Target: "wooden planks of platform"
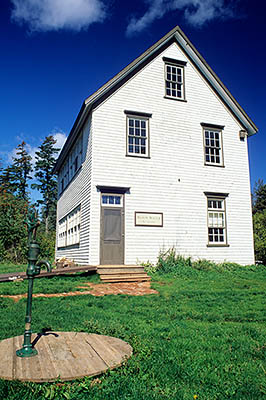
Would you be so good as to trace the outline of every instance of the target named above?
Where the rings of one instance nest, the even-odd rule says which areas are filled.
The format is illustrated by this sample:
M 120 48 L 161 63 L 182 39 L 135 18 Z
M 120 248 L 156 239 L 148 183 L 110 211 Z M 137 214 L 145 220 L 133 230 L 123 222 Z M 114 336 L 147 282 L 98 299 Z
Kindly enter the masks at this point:
M 51 332 L 43 334 L 33 334 L 32 338 L 35 343 L 34 347 L 38 352 L 37 356 L 24 358 L 16 356 L 16 351 L 22 347 L 23 340 L 23 336 L 19 336 L 7 339 L 0 342 L 0 379 L 15 380 L 39 382 L 50 382 L 59 379 L 64 381 L 101 374 L 107 370 L 115 368 L 119 366 L 132 355 L 132 347 L 127 343 L 117 338 L 102 335 L 90 334 L 83 332 Z
M 94 272 L 98 271 L 96 266 L 92 266 L 86 265 L 88 266 L 79 266 L 67 267 L 58 269 L 54 269 L 50 272 L 43 271 L 42 270 L 40 274 L 35 276 L 35 278 L 49 277 L 54 276 L 68 274 L 72 274 L 78 272 Z M 22 279 L 27 279 L 26 271 L 22 271 L 24 272 L 17 272 L 2 274 L 0 276 L 0 282 L 15 281 L 13 280 Z
M 133 265 L 99 265 L 97 268 L 97 273 L 99 274 L 101 281 L 110 283 L 115 282 L 135 282 L 148 281 L 151 279 L 145 271 L 143 266 Z

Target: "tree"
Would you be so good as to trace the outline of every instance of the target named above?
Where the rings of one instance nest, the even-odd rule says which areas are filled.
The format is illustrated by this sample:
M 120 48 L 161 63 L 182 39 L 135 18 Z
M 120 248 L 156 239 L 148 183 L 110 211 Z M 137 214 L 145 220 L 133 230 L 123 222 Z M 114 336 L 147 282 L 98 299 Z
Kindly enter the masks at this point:
M 253 216 L 253 218 L 254 238 L 255 256 L 257 261 L 262 261 L 263 264 L 266 265 L 266 209 L 262 210 L 264 211 L 258 212 Z
M 54 175 L 53 170 L 56 160 L 55 155 L 58 153 L 59 149 L 55 148 L 56 141 L 53 136 L 47 136 L 44 141 L 41 145 L 36 153 L 35 177 L 39 183 L 35 183 L 30 186 L 34 189 L 37 189 L 42 195 L 42 200 L 38 200 L 37 203 L 42 206 L 42 213 L 45 225 L 45 232 L 48 233 L 50 227 L 55 228 L 55 212 L 56 208 L 57 196 L 57 183 L 55 173 Z
M 1 187 L 0 188 L 0 259 L 15 262 L 22 262 L 26 260 L 27 250 L 27 230 L 24 221 L 28 205 L 23 199 L 18 198 Z
M 259 179 L 258 182 L 255 183 L 255 185 L 252 197 L 253 209 L 253 214 L 258 213 L 256 212 L 261 212 L 266 209 L 266 184 L 263 183 L 263 180 Z
M 28 179 L 32 179 L 31 172 L 33 171 L 31 163 L 32 157 L 28 153 L 26 149 L 26 144 L 23 140 L 22 143 L 18 145 L 16 149 L 16 153 L 17 157 L 13 157 L 13 163 L 10 168 L 10 173 L 12 174 L 14 187 L 16 193 L 18 197 L 27 201 L 28 199 L 28 194 L 27 190 L 28 186 Z
M 10 193 L 14 194 L 14 193 L 16 190 L 16 185 L 14 181 L 13 169 L 9 166 L 4 169 L 2 167 L 0 170 L 0 188 L 8 193 Z

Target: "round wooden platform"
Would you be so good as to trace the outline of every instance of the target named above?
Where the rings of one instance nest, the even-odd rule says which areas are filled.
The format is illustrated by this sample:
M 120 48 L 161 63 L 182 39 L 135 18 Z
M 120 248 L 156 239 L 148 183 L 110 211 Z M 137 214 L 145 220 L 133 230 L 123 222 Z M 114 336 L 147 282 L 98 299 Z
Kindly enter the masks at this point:
M 16 350 L 22 348 L 23 336 L 19 336 L 7 339 L 0 342 L 0 378 L 10 380 L 15 380 L 39 382 L 45 382 L 57 380 L 71 380 L 87 376 L 92 376 L 100 374 L 107 370 L 117 367 L 126 359 L 132 355 L 132 348 L 128 343 L 116 338 L 102 335 L 72 332 L 50 332 L 43 334 L 32 334 L 32 341 L 39 354 L 33 357 L 22 358 L 16 356 Z

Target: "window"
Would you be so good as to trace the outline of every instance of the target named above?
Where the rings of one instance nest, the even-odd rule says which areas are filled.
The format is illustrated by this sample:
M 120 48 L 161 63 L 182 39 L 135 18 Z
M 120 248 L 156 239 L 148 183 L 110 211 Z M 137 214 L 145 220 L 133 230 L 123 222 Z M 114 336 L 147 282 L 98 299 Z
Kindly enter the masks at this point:
M 58 247 L 63 247 L 72 245 L 77 244 L 80 242 L 80 206 L 76 208 L 70 213 L 59 221 L 58 234 Z
M 122 196 L 120 195 L 115 195 L 103 194 L 102 197 L 102 206 L 108 206 L 115 207 L 113 206 L 122 207 Z
M 186 64 L 186 62 L 165 57 L 162 58 L 165 62 L 165 96 L 169 98 L 180 100 L 185 100 L 184 79 L 184 67 Z
M 204 142 L 204 158 L 205 164 L 210 165 L 223 166 L 223 160 L 222 137 L 222 132 L 223 126 L 215 125 L 206 125 L 202 123 L 203 128 Z
M 132 156 L 149 157 L 149 119 L 151 116 L 151 114 L 144 113 L 140 113 L 125 111 L 127 115 L 127 155 Z
M 225 196 L 226 198 L 227 194 L 216 194 L 210 195 L 210 193 L 207 197 L 208 219 L 208 245 L 227 245 L 226 219 Z
M 59 174 L 60 188 L 59 186 L 60 194 L 61 194 L 68 185 L 79 169 L 81 167 L 83 159 L 83 135 L 82 133 L 73 147 L 71 152 L 64 163 L 64 164 Z

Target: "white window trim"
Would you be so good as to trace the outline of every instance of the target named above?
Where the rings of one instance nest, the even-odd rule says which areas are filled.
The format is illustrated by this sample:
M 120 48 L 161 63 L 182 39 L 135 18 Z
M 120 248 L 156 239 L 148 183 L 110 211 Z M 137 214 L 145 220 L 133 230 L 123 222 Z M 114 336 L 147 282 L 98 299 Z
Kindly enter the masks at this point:
M 144 116 L 141 112 L 138 116 L 138 113 L 130 114 L 125 111 L 127 115 L 126 130 L 126 156 L 133 157 L 146 158 L 150 158 L 150 122 L 149 120 L 151 115 L 150 113 L 150 116 Z M 129 135 L 129 121 L 130 119 L 142 121 L 146 121 L 146 135 L 145 139 L 146 141 L 145 150 L 146 150 L 145 154 L 143 153 L 134 153 L 129 152 L 129 138 L 130 136 L 135 138 L 144 139 L 144 137 L 133 135 Z
M 227 226 L 227 221 L 226 202 L 226 198 L 229 194 L 219 194 L 213 193 L 213 194 L 205 192 L 206 197 L 207 201 L 207 234 L 208 236 L 207 247 L 229 247 L 228 241 Z M 222 241 L 211 241 L 210 238 L 210 233 L 209 229 L 223 229 L 223 234 L 224 240 Z M 210 213 L 215 214 L 221 214 L 224 216 L 222 217 L 223 223 L 221 227 L 217 222 L 217 226 L 211 226 L 210 223 Z M 213 208 L 209 207 L 209 201 L 214 201 L 223 203 L 221 208 Z M 218 238 L 220 237 L 220 233 L 217 232 Z M 219 220 L 219 216 L 217 216 L 217 221 Z
M 184 66 L 180 65 L 172 64 L 168 62 L 165 62 L 165 97 L 177 100 L 185 100 L 185 81 Z M 167 79 L 167 67 L 174 67 L 180 70 L 181 71 L 181 75 L 182 81 L 180 82 L 174 81 Z M 167 86 L 167 82 L 179 84 L 181 85 L 181 96 L 174 96 L 171 94 L 167 94 Z M 172 91 L 174 89 L 171 89 L 171 93 Z
M 58 223 L 58 248 L 71 246 L 76 245 L 80 243 L 80 237 L 81 215 L 81 209 L 80 205 L 74 209 L 60 220 Z
M 102 193 L 101 196 L 101 206 L 104 207 L 119 208 L 123 207 L 123 196 L 120 194 L 114 194 L 106 193 Z M 107 203 L 103 203 L 103 196 L 108 196 L 119 197 L 120 199 L 120 204 L 113 204 Z
M 203 147 L 204 165 L 211 166 L 224 167 L 224 160 L 223 139 L 223 128 L 222 126 L 208 125 L 210 126 L 201 124 L 202 125 L 203 139 Z M 217 134 L 218 132 L 219 138 L 219 147 L 213 146 L 207 146 L 206 143 L 205 131 L 210 132 Z M 220 160 L 219 162 L 213 161 L 207 161 L 206 158 L 207 157 L 206 148 L 207 148 L 219 149 L 219 155 Z M 215 159 L 217 156 L 216 154 Z M 211 140 L 211 138 L 208 139 Z

